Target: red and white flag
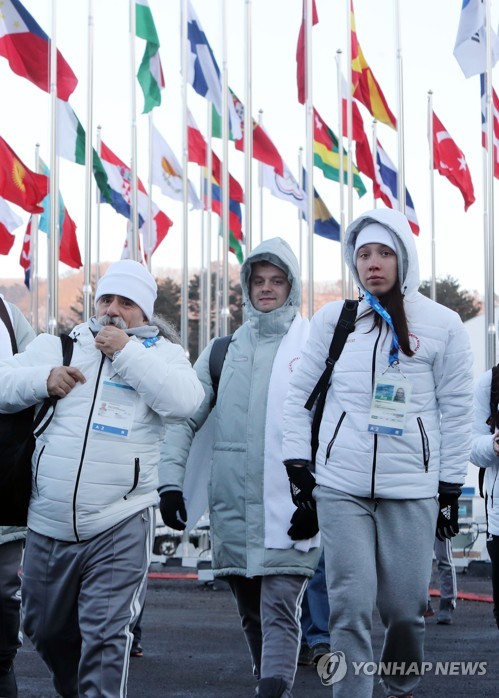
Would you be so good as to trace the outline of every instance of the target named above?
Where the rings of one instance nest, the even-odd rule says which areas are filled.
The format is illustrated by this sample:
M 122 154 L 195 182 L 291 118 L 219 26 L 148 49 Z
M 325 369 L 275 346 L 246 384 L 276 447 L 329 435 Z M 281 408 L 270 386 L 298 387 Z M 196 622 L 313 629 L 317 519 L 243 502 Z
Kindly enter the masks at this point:
M 432 133 L 433 149 L 434 169 L 436 169 L 454 185 L 461 191 L 465 204 L 465 212 L 475 200 L 473 185 L 470 171 L 463 153 L 452 138 L 434 112 L 432 113 Z

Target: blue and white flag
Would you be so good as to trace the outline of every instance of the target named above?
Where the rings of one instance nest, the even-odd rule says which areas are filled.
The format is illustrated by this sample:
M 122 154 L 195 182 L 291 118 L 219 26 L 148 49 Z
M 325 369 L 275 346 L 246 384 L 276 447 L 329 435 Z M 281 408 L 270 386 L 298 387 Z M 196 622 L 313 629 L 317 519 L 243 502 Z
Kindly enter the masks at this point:
M 485 72 L 487 67 L 486 20 L 486 8 L 483 0 L 463 0 L 456 41 L 453 53 L 461 68 L 466 78 Z M 491 39 L 490 53 L 493 67 L 499 58 L 499 40 L 497 34 L 491 29 L 490 33 Z
M 398 198 L 398 174 L 395 166 L 381 145 L 377 140 L 375 169 L 376 173 L 376 180 L 379 185 L 381 197 L 386 206 L 395 210 L 401 210 Z M 405 213 L 413 233 L 418 236 L 420 229 L 412 199 L 406 187 L 405 189 Z
M 222 90 L 221 73 L 210 45 L 190 2 L 187 2 L 187 37 L 190 48 L 187 79 L 197 93 L 212 103 L 219 114 L 222 115 Z M 240 140 L 243 136 L 241 129 L 241 120 L 236 113 L 233 101 L 229 96 L 228 103 L 230 127 L 234 140 Z

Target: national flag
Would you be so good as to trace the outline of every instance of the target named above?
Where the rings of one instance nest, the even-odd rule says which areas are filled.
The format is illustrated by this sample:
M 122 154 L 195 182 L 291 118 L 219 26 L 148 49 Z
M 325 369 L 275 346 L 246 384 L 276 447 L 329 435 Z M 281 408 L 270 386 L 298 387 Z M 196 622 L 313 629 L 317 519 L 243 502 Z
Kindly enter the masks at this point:
M 493 121 L 493 134 L 494 154 L 493 158 L 494 166 L 494 177 L 499 179 L 499 99 L 494 89 L 492 89 Z M 480 78 L 481 92 L 481 110 L 482 132 L 482 146 L 487 150 L 487 109 L 485 83 L 485 77 L 483 73 Z
M 304 104 L 306 100 L 306 80 L 305 76 L 306 66 L 306 6 L 307 0 L 303 0 L 302 11 L 302 21 L 300 28 L 297 45 L 296 57 L 297 67 L 297 78 L 298 98 L 299 104 Z M 315 3 L 315 0 L 312 0 L 312 27 L 318 23 L 318 15 Z
M 82 266 L 82 262 L 76 234 L 76 225 L 69 215 L 61 195 L 59 191 L 58 200 L 59 248 L 59 260 L 72 268 L 78 269 Z M 44 209 L 39 219 L 38 229 L 48 235 L 50 234 L 51 224 L 51 217 L 50 194 L 48 194 L 42 203 Z M 46 164 L 40 158 L 40 166 L 44 174 L 50 178 L 50 171 Z
M 473 185 L 470 171 L 464 155 L 434 112 L 432 114 L 432 128 L 433 166 L 437 170 L 461 191 L 465 204 L 465 212 L 475 200 Z
M 229 199 L 229 250 L 235 254 L 239 262 L 242 263 L 244 259 L 241 243 L 243 239 L 242 226 L 242 215 L 241 206 L 239 202 Z M 211 181 L 211 210 L 222 218 L 222 200 L 221 189 L 219 184 L 212 174 Z M 209 185 L 209 181 L 207 168 L 205 167 L 203 173 L 203 181 L 204 201 L 205 209 L 208 210 L 207 194 Z M 219 234 L 223 236 L 223 228 L 220 226 Z
M 131 169 L 112 152 L 102 140 L 100 157 L 106 173 L 110 195 L 110 200 L 108 201 L 103 197 L 102 202 L 111 204 L 115 211 L 129 219 L 131 218 L 131 201 L 132 179 Z M 140 228 L 143 224 L 146 215 L 142 215 L 141 207 L 139 201 L 138 208 L 138 215 L 139 226 Z M 146 191 L 140 179 L 138 179 L 138 190 L 147 196 Z
M 19 263 L 24 270 L 24 282 L 27 288 L 30 289 L 31 265 L 31 237 L 32 233 L 31 229 L 33 216 L 30 216 L 26 229 L 23 240 Z
M 198 128 L 190 112 L 188 110 L 187 126 L 188 124 L 188 160 L 197 164 L 203 167 L 207 165 L 207 145 L 205 140 Z M 242 188 L 235 178 L 229 175 L 229 194 L 230 198 L 242 204 L 244 200 L 244 196 Z M 222 164 L 216 153 L 212 152 L 212 172 L 217 182 L 222 182 Z
M 2 0 L 0 11 L 0 55 L 7 59 L 14 73 L 27 79 L 46 92 L 50 92 L 50 39 L 18 0 Z M 61 53 L 57 50 L 57 96 L 61 99 L 67 101 L 76 87 L 78 80 Z
M 339 182 L 340 180 L 340 165 L 339 144 L 338 139 L 334 133 L 324 121 L 314 107 L 314 139 L 313 143 L 314 153 L 314 166 L 320 168 L 326 178 Z M 366 193 L 366 188 L 360 177 L 358 169 L 352 164 L 353 180 L 353 185 L 360 197 Z M 343 182 L 348 185 L 348 159 L 346 151 L 342 148 L 343 154 Z
M 144 254 L 147 261 L 152 255 L 166 236 L 173 222 L 153 201 L 152 203 L 152 213 L 151 240 L 148 239 L 148 222 L 146 218 L 140 232 L 142 233 Z
M 146 40 L 146 48 L 138 71 L 137 78 L 144 94 L 144 106 L 143 113 L 147 113 L 157 106 L 161 105 L 161 90 L 165 87 L 165 83 L 160 59 L 159 52 L 160 43 L 150 8 L 147 0 L 135 0 L 136 32 L 137 36 Z
M 400 210 L 398 195 L 398 174 L 395 166 L 381 145 L 377 140 L 376 155 L 376 175 L 379 187 L 379 196 L 388 207 L 396 210 Z M 420 229 L 412 199 L 406 187 L 405 192 L 405 214 L 412 230 L 414 234 L 418 235 Z
M 356 30 L 353 4 L 353 0 L 351 0 L 351 51 L 352 81 L 352 95 L 362 103 L 377 120 L 388 125 L 395 129 L 397 128 L 396 120 L 393 114 L 389 108 L 387 102 L 377 81 L 364 56 L 356 35 Z
M 213 52 L 205 34 L 189 0 L 187 6 L 187 37 L 190 47 L 190 54 L 188 64 L 188 73 L 187 80 L 198 94 L 212 102 L 218 113 L 222 115 L 222 87 L 221 74 Z M 228 99 L 230 129 L 237 141 L 241 138 L 240 120 L 235 112 L 233 101 Z
M 183 200 L 183 173 L 182 168 L 174 153 L 154 125 L 152 131 L 152 183 L 158 186 L 165 195 L 177 200 Z M 195 191 L 194 187 L 190 181 L 188 181 L 188 195 L 190 203 L 194 209 L 202 208 L 202 204 Z
M 484 0 L 463 0 L 454 50 L 454 55 L 460 66 L 466 78 L 486 72 L 487 64 L 486 19 L 486 10 Z M 490 31 L 492 67 L 496 63 L 499 57 L 499 38 L 491 27 Z
M 0 197 L 0 255 L 7 255 L 10 251 L 15 240 L 15 238 L 12 232 L 21 226 L 23 222 L 21 218 L 12 210 L 4 199 Z
M 57 155 L 77 164 L 85 166 L 86 150 L 86 133 L 72 108 L 69 103 L 58 99 L 57 102 L 57 137 L 56 141 Z M 111 195 L 105 169 L 97 152 L 93 147 L 93 173 L 98 187 L 105 201 L 110 203 Z
M 332 215 L 314 187 L 314 205 L 313 209 L 314 221 L 314 233 L 329 240 L 340 241 L 340 225 Z M 303 187 L 306 192 L 307 180 L 306 171 L 302 168 Z M 307 220 L 307 211 L 304 215 L 305 220 Z
M 274 144 L 261 125 L 260 125 L 252 118 L 253 134 L 253 157 L 257 160 L 272 166 L 279 174 L 283 175 L 283 160 Z M 244 133 L 244 106 L 231 89 L 229 92 L 229 99 L 233 100 L 235 111 L 240 121 L 241 132 Z M 212 113 L 212 136 L 218 138 L 222 138 L 222 129 L 221 118 L 213 106 Z M 229 139 L 235 141 L 235 146 L 237 150 L 244 152 L 244 136 L 237 140 L 234 139 L 232 132 L 229 132 Z
M 284 176 L 279 175 L 272 167 L 265 165 L 262 166 L 262 185 L 270 190 L 271 194 L 275 197 L 293 204 L 304 214 L 306 213 L 307 198 L 306 193 L 297 181 L 285 163 L 284 166 Z
M 31 213 L 41 213 L 43 209 L 40 203 L 47 194 L 49 187 L 49 182 L 46 176 L 29 170 L 3 138 L 0 137 L 0 196 L 17 205 Z

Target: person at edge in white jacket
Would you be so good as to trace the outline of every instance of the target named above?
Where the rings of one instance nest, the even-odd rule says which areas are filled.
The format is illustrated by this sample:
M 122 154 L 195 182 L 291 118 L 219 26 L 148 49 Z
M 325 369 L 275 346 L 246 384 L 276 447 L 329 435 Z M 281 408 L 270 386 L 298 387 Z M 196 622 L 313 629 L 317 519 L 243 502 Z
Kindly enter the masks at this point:
M 458 533 L 458 499 L 466 473 L 471 444 L 472 356 L 467 334 L 458 314 L 418 293 L 419 273 L 415 241 L 406 217 L 396 210 L 375 210 L 364 213 L 348 227 L 345 238 L 345 258 L 361 294 L 355 325 L 334 368 L 322 418 L 316 464 L 316 481 L 308 468 L 311 457 L 310 441 L 311 413 L 303 407 L 325 367 L 329 346 L 343 302 L 327 303 L 312 319 L 309 337 L 296 370 L 292 375 L 284 410 L 283 457 L 297 504 L 316 507 L 324 546 L 330 613 L 329 625 L 334 662 L 334 698 L 367 698 L 373 694 L 373 672 L 361 670 L 373 657 L 371 636 L 373 612 L 377 603 L 385 631 L 379 676 L 386 696 L 410 696 L 421 678 L 414 669 L 423 663 L 424 621 L 435 534 L 446 539 Z M 398 388 L 404 388 L 405 402 L 393 401 Z
M 0 412 L 12 412 L 43 401 L 48 396 L 59 398 L 49 425 L 37 439 L 33 461 L 33 490 L 28 513 L 28 529 L 22 573 L 22 601 L 24 629 L 50 670 L 57 693 L 65 698 L 121 698 L 126 696 L 130 646 L 133 640 L 130 628 L 140 611 L 141 593 L 146 580 L 150 558 L 158 480 L 157 467 L 165 423 L 180 421 L 191 415 L 202 402 L 204 391 L 182 348 L 161 336 L 152 316 L 158 288 L 152 275 L 138 262 L 123 259 L 111 265 L 98 284 L 95 296 L 96 316 L 71 330 L 74 346 L 70 367 L 62 366 L 61 340 L 56 336 L 41 333 L 23 352 L 0 363 Z
M 495 412 L 491 415 L 491 385 L 493 380 L 499 381 L 499 373 L 496 369 L 487 371 L 480 376 L 475 384 L 474 401 L 473 436 L 470 460 L 474 465 L 485 469 L 484 477 L 486 498 L 487 520 L 487 539 L 486 543 L 491 562 L 492 591 L 493 595 L 493 611 L 496 623 L 499 629 L 499 440 L 499 434 L 498 405 L 495 406 Z

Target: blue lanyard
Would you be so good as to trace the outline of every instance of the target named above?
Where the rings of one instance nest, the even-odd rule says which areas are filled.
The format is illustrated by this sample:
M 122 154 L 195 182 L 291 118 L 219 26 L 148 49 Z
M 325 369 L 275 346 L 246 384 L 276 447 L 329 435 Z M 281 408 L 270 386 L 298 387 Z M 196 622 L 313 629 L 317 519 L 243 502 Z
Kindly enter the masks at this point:
M 145 339 L 143 342 L 143 347 L 148 348 L 152 346 L 159 341 L 160 337 L 159 336 L 156 336 Z
M 365 290 L 365 299 L 372 308 L 376 312 L 387 322 L 392 331 L 392 339 L 389 357 L 389 364 L 391 368 L 394 365 L 398 364 L 398 351 L 400 347 L 398 337 L 395 330 L 392 319 L 388 312 L 381 304 L 378 299 L 367 290 Z

